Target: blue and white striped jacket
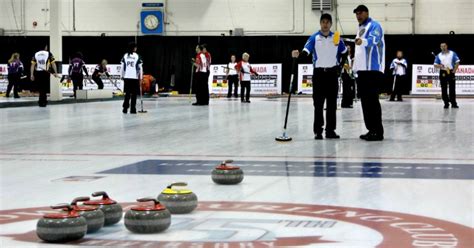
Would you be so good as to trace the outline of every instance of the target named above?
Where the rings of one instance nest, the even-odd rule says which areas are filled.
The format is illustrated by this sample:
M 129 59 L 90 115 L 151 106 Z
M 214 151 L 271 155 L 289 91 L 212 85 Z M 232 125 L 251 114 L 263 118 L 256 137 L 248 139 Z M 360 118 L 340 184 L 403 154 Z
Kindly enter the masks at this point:
M 382 28 L 380 24 L 369 17 L 364 24 L 359 25 L 358 32 L 356 38 L 362 39 L 362 45 L 355 45 L 355 50 L 353 70 L 356 72 L 359 71 L 377 71 L 384 72 L 385 68 L 385 48 L 384 33 Z

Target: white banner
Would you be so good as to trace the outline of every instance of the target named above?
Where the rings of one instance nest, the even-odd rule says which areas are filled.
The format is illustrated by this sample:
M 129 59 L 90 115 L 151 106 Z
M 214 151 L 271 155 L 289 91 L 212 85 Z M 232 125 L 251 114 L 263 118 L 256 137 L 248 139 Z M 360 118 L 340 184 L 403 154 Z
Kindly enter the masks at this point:
M 436 95 L 441 94 L 441 89 L 439 79 L 439 69 L 434 68 L 434 65 L 413 64 L 412 85 L 412 94 L 417 94 Z M 457 95 L 474 95 L 474 65 L 460 65 L 456 74 L 456 91 Z
M 256 76 L 251 76 L 251 95 L 281 94 L 282 80 L 281 68 L 281 64 L 252 64 L 253 69 L 260 75 Z M 226 78 L 226 74 L 224 68 L 228 66 L 225 64 L 215 64 L 211 65 L 211 69 L 208 84 L 209 82 L 210 93 L 221 95 L 227 95 L 228 89 Z
M 298 76 L 297 80 L 298 84 L 298 92 L 301 92 L 303 94 L 313 94 L 312 87 L 313 65 L 311 64 L 299 64 L 298 67 Z
M 6 92 L 6 90 L 8 85 L 8 81 L 7 77 L 8 73 L 7 64 L 0 64 L 0 92 Z
M 121 66 L 120 64 L 107 64 L 107 70 L 109 74 L 112 79 L 112 81 L 108 79 L 105 75 L 101 77 L 104 85 L 104 89 L 113 90 L 113 92 L 119 92 L 117 87 L 123 90 L 123 81 L 120 74 Z M 84 75 L 83 88 L 85 90 L 94 90 L 98 89 L 98 87 L 91 78 L 93 72 L 96 66 L 97 65 L 91 64 L 86 64 L 86 67 L 89 74 L 89 78 Z M 67 78 L 62 77 L 61 84 L 62 82 L 62 93 L 68 93 L 73 94 L 73 86 L 72 81 L 68 83 Z M 67 75 L 69 66 L 68 64 L 66 65 L 62 65 L 62 69 L 63 75 Z
M 313 81 L 312 83 L 313 71 L 314 67 L 313 64 L 299 64 L 298 67 L 297 84 L 298 90 L 297 88 L 297 93 L 299 93 L 311 95 L 313 94 Z M 338 94 L 342 94 L 342 80 L 339 76 L 339 81 Z
M 104 89 L 109 89 L 114 91 L 112 92 L 118 92 L 117 88 L 112 84 L 114 83 L 123 91 L 123 80 L 120 79 L 120 74 L 121 64 L 107 64 L 107 70 L 110 75 L 112 79 L 112 82 L 104 76 L 102 78 L 104 85 Z M 91 76 L 94 71 L 96 65 L 91 64 L 87 64 L 86 67 L 89 73 L 89 77 L 84 76 L 84 89 L 98 89 L 97 84 L 95 84 L 91 78 Z M 7 77 L 8 73 L 6 64 L 0 64 L 0 92 L 5 92 L 7 88 L 8 82 Z M 68 83 L 66 77 L 61 77 L 62 89 L 62 93 L 73 93 L 73 87 L 72 82 Z M 62 72 L 67 75 L 69 65 L 62 65 Z M 29 68 L 25 68 L 25 70 L 29 70 Z

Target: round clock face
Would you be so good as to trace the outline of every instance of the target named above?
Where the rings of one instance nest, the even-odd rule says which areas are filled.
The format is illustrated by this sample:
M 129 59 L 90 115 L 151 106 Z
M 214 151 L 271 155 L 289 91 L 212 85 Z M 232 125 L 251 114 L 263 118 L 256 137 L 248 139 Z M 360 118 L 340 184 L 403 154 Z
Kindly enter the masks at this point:
M 145 27 L 150 30 L 156 29 L 159 25 L 159 21 L 157 17 L 155 15 L 149 14 L 151 15 L 147 15 L 144 20 Z

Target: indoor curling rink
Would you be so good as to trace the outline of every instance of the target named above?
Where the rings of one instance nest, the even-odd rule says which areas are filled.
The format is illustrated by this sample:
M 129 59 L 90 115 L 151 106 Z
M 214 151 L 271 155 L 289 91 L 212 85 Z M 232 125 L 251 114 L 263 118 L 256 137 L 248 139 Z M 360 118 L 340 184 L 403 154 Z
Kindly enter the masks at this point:
M 242 104 L 239 100 L 211 99 L 209 107 L 191 106 L 187 97 L 144 99 L 145 114 L 132 115 L 120 113 L 122 101 L 51 105 L 46 108 L 28 107 L 0 109 L 1 158 L 0 247 L 70 247 L 74 246 L 111 247 L 370 247 L 474 247 L 473 219 L 474 173 L 473 141 L 474 99 L 459 99 L 460 109 L 443 110 L 441 101 L 433 99 L 408 99 L 401 103 L 382 100 L 385 140 L 381 142 L 367 142 L 359 139 L 359 135 L 365 132 L 360 103 L 356 102 L 353 109 L 337 110 L 339 140 L 315 140 L 312 132 L 313 107 L 311 98 L 293 98 L 288 123 L 288 134 L 294 141 L 283 143 L 276 142 L 275 137 L 281 134 L 286 106 L 286 98 L 253 98 L 251 104 Z M 159 234 L 133 234 L 124 227 L 124 218 L 117 224 L 105 227 L 77 241 L 59 244 L 44 243 L 35 235 L 36 224 L 43 214 L 55 211 L 48 206 L 69 202 L 77 196 L 88 196 L 97 191 L 105 191 L 127 211 L 142 197 L 156 197 L 172 182 L 187 182 L 187 188 L 198 196 L 199 208 L 188 214 L 172 214 L 170 228 Z M 230 159 L 244 171 L 244 181 L 235 185 L 217 185 L 211 179 L 211 171 L 223 161 Z

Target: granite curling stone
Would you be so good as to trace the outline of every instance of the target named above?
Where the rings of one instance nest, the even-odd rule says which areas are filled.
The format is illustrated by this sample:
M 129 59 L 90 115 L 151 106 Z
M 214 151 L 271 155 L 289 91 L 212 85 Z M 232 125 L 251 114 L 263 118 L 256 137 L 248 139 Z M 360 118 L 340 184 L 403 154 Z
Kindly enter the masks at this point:
M 148 202 L 152 201 L 154 205 L 143 205 L 135 206 L 126 212 L 125 217 L 125 225 L 128 230 L 135 233 L 140 233 L 144 234 L 151 233 L 156 233 L 161 232 L 169 228 L 171 221 L 171 215 L 168 209 L 163 205 L 156 199 L 149 197 L 151 198 L 145 198 L 137 199 L 138 202 Z
M 192 212 L 196 208 L 198 204 L 198 200 L 196 194 L 190 190 L 186 189 L 178 189 L 175 187 L 186 187 L 188 183 L 179 182 L 181 183 L 175 183 L 171 184 L 165 189 L 162 192 L 158 197 L 158 201 L 165 205 L 168 210 L 173 214 L 184 214 Z
M 212 179 L 215 183 L 219 184 L 230 185 L 237 184 L 243 181 L 244 175 L 244 174 L 241 168 L 237 166 L 228 165 L 226 164 L 234 162 L 231 160 L 227 160 L 222 162 L 219 166 L 215 167 L 212 171 Z
M 96 206 L 97 207 L 104 213 L 105 217 L 104 225 L 107 226 L 115 224 L 119 222 L 122 218 L 123 214 L 123 210 L 120 204 L 110 198 L 109 197 L 107 193 L 103 191 L 99 191 L 101 192 L 95 192 L 91 195 L 94 197 L 102 196 L 102 199 L 98 200 L 91 200 L 84 202 L 84 205 L 92 206 Z
M 59 204 L 50 208 L 55 209 L 67 209 L 67 212 L 55 213 L 45 215 L 38 221 L 37 226 L 36 232 L 38 237 L 43 240 L 47 242 L 51 242 L 56 243 L 66 242 L 78 240 L 84 237 L 87 231 L 87 224 L 86 219 L 78 214 L 71 205 L 67 204 Z
M 84 202 L 90 200 L 90 198 L 88 197 L 78 197 L 73 199 L 71 203 L 71 205 L 76 212 L 81 216 L 85 218 L 87 223 L 87 233 L 92 233 L 97 231 L 101 229 L 104 225 L 105 220 L 104 215 L 105 217 L 104 213 L 95 206 L 93 206 L 77 205 L 78 202 Z

